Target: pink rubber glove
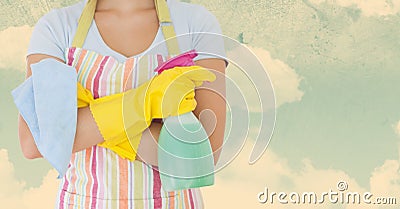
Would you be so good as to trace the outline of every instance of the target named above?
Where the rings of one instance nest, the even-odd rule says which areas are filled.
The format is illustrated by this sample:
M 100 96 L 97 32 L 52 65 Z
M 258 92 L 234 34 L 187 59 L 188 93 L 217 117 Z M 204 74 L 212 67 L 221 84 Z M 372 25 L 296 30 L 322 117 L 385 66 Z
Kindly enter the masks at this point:
M 159 75 L 162 71 L 175 67 L 178 67 L 191 66 L 195 65 L 193 58 L 197 56 L 198 55 L 196 51 L 195 50 L 191 50 L 176 56 L 168 60 L 159 66 L 153 71 L 158 72 Z

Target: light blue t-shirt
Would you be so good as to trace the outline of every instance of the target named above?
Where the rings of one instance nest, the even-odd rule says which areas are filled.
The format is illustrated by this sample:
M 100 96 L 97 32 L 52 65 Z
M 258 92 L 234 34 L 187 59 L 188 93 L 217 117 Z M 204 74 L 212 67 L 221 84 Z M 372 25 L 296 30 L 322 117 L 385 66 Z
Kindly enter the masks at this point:
M 221 28 L 215 16 L 204 7 L 200 5 L 176 1 L 177 0 L 168 0 L 167 3 L 170 11 L 170 15 L 174 26 L 181 52 L 185 52 L 195 48 L 199 55 L 193 60 L 198 60 L 208 58 L 220 58 L 224 59 L 226 56 Z M 83 0 L 70 6 L 52 10 L 48 13 L 39 19 L 33 31 L 27 53 L 27 55 L 34 54 L 44 54 L 53 56 L 65 61 L 65 49 L 71 46 L 77 27 L 78 20 L 86 3 L 87 0 Z M 128 58 L 123 55 L 113 50 L 104 42 L 94 21 L 93 20 L 88 33 L 83 48 L 116 58 L 119 62 L 123 62 Z M 140 56 L 146 53 L 156 53 L 168 55 L 164 37 L 160 26 L 157 34 L 150 47 L 140 54 L 134 56 Z

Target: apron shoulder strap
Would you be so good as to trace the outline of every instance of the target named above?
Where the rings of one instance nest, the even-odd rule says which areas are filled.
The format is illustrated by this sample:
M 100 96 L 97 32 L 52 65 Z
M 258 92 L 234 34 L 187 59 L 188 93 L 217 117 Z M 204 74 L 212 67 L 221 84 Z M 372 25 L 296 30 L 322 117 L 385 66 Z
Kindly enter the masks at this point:
M 177 40 L 176 35 L 171 18 L 170 19 L 170 14 L 168 6 L 166 0 L 154 0 L 155 2 L 155 6 L 157 11 L 157 15 L 159 20 L 164 37 L 165 38 L 169 54 L 171 55 L 175 55 L 179 54 L 180 50 L 179 49 L 179 45 Z
M 92 24 L 97 3 L 97 0 L 88 0 L 82 12 L 78 22 L 78 26 L 72 43 L 72 47 L 82 48 L 91 24 Z
M 176 55 L 180 53 L 179 46 L 174 28 L 171 20 L 168 6 L 165 0 L 154 0 L 158 18 L 167 46 L 169 54 L 172 55 Z M 83 45 L 93 20 L 97 4 L 97 0 L 88 0 L 83 10 L 78 22 L 78 26 L 72 43 L 72 47 L 82 48 Z

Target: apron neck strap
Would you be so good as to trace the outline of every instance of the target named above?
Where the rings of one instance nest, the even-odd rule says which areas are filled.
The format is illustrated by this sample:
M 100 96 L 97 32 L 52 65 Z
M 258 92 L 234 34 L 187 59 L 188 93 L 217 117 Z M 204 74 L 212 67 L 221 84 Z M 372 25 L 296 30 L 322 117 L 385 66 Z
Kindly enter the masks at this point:
M 168 49 L 169 55 L 176 55 L 180 53 L 179 47 L 175 32 L 170 15 L 168 6 L 166 0 L 154 0 L 158 18 Z M 97 0 L 87 0 L 86 4 L 79 19 L 77 30 L 72 43 L 72 47 L 82 48 L 90 27 L 93 21 L 97 3 Z

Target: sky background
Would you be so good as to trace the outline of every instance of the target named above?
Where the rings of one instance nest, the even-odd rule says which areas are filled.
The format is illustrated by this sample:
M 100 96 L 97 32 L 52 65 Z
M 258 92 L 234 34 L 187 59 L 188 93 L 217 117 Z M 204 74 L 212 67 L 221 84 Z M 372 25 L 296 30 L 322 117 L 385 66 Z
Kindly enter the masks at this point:
M 400 205 L 400 95 L 399 91 L 400 81 L 400 0 L 184 0 L 191 3 L 203 5 L 217 17 L 224 35 L 231 37 L 250 49 L 262 63 L 270 77 L 275 91 L 277 105 L 275 130 L 268 148 L 260 160 L 253 165 L 247 163 L 254 140 L 254 134 L 249 134 L 249 139 L 237 157 L 217 175 L 216 185 L 202 189 L 206 208 L 350 208 L 396 208 L 396 206 L 329 204 L 316 205 L 304 204 L 259 204 L 256 195 L 267 187 L 274 192 L 326 192 L 337 189 L 338 181 L 346 181 L 351 192 L 371 192 L 376 197 L 396 197 Z M 3 49 L 0 53 L 0 181 L 0 203 L 7 209 L 38 208 L 52 208 L 58 184 L 56 173 L 44 159 L 27 160 L 22 156 L 17 135 L 17 110 L 12 101 L 10 91 L 25 79 L 25 54 L 34 25 L 39 18 L 51 9 L 74 4 L 77 0 L 19 0 L 11 1 L 1 0 L 0 27 L 0 44 Z M 257 129 L 258 124 L 251 124 L 250 133 Z

